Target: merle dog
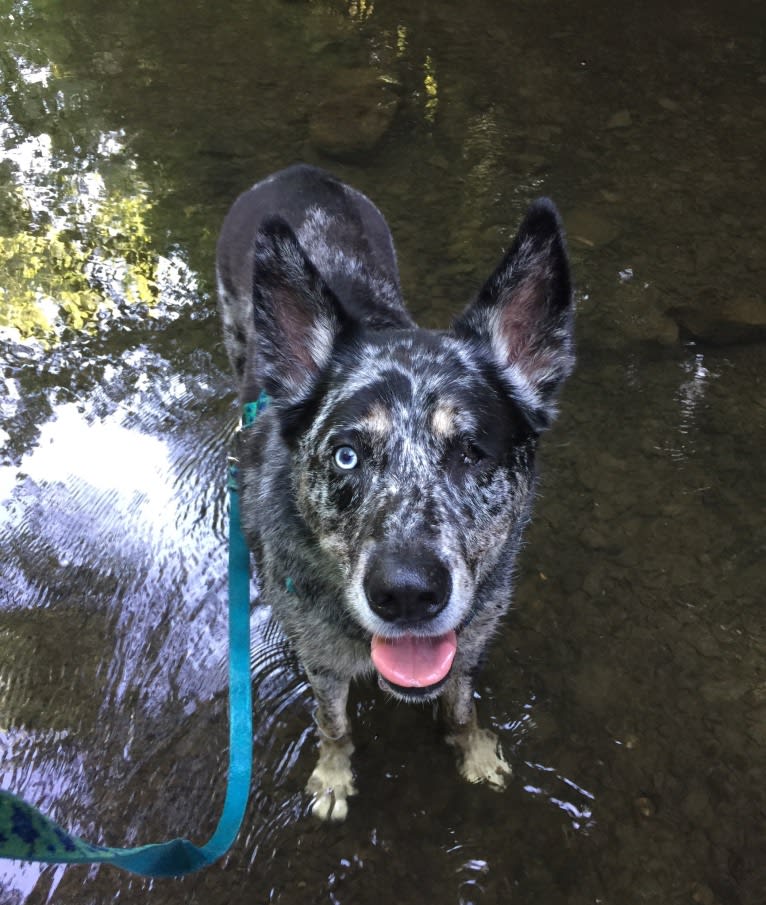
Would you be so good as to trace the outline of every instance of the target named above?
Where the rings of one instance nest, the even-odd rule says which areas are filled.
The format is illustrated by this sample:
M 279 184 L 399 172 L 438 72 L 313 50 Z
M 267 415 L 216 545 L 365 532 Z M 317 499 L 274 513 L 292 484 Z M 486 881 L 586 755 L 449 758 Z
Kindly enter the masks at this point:
M 318 704 L 319 760 L 307 784 L 318 817 L 343 820 L 354 788 L 350 758 L 353 749 L 346 710 L 350 679 L 375 672 L 381 688 L 405 702 L 440 698 L 449 741 L 457 749 L 462 775 L 502 789 L 510 772 L 492 732 L 478 728 L 472 696 L 481 657 L 510 601 L 514 563 L 534 494 L 536 440 L 554 417 L 556 392 L 573 367 L 573 300 L 562 227 L 554 204 L 542 198 L 529 207 L 510 250 L 476 297 L 447 332 L 419 329 L 403 305 L 393 241 L 383 216 L 367 197 L 316 168 L 298 164 L 261 181 L 238 198 L 225 220 L 218 245 L 217 280 L 225 343 L 243 403 L 266 391 L 272 402 L 239 439 L 243 531 L 256 560 L 261 592 L 286 632 L 310 680 Z

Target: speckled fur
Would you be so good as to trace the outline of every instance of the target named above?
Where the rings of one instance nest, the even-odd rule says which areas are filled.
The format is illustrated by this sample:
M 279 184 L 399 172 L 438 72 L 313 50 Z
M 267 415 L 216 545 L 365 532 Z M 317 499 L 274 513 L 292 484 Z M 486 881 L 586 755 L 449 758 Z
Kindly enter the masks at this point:
M 372 672 L 371 635 L 395 635 L 398 629 L 375 614 L 365 595 L 364 576 L 374 550 L 427 548 L 450 568 L 450 596 L 442 611 L 414 631 L 435 637 L 453 629 L 458 633 L 458 650 L 448 681 L 439 689 L 450 739 L 462 756 L 464 776 L 500 786 L 509 770 L 499 751 L 493 764 L 491 734 L 477 728 L 472 698 L 475 675 L 489 639 L 510 603 L 514 564 L 534 494 L 536 440 L 554 416 L 556 391 L 573 366 L 572 332 L 573 304 L 562 229 L 554 206 L 543 198 L 530 207 L 509 253 L 449 332 L 419 330 L 403 306 L 393 244 L 383 216 L 366 197 L 313 167 L 294 166 L 263 181 L 239 198 L 226 219 L 219 242 L 217 274 L 225 343 L 244 403 L 265 389 L 274 401 L 240 439 L 243 529 L 255 556 L 263 599 L 270 603 L 307 672 L 317 696 L 321 755 L 308 785 L 318 817 L 343 819 L 353 787 L 349 757 L 352 749 L 345 704 L 350 679 Z M 334 450 L 350 444 L 360 455 L 358 467 L 344 472 L 333 463 Z

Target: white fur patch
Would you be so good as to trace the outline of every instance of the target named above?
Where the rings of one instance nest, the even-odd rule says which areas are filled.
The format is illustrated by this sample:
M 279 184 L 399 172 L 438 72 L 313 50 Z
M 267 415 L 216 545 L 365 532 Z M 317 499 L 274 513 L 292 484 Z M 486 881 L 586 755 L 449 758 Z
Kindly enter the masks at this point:
M 313 798 L 311 809 L 312 813 L 321 820 L 344 821 L 348 812 L 347 798 L 356 793 L 351 766 L 350 756 L 353 751 L 353 745 L 350 741 L 342 744 L 331 742 L 321 742 L 319 760 L 306 785 L 306 790 Z
M 435 436 L 442 438 L 451 438 L 457 431 L 457 411 L 451 406 L 441 405 L 433 413 L 431 419 L 431 429 Z
M 471 783 L 484 783 L 498 791 L 504 789 L 508 779 L 512 774 L 512 769 L 505 759 L 498 738 L 490 730 L 474 727 L 465 733 L 461 733 L 448 737 L 448 743 L 458 749 L 461 756 L 459 767 L 460 774 Z
M 326 318 L 322 317 L 317 319 L 311 330 L 309 338 L 308 347 L 312 360 L 316 363 L 317 369 L 321 369 L 329 359 L 332 353 L 333 344 L 336 330 L 336 325 Z
M 383 404 L 379 404 L 373 406 L 359 422 L 358 427 L 385 438 L 389 436 L 393 428 L 393 424 L 391 414 Z

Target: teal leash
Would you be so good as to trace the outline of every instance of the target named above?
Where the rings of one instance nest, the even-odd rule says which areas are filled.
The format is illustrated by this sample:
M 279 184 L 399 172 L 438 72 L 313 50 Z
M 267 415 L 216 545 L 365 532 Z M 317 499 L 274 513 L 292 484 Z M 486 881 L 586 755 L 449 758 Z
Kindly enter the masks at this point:
M 228 569 L 229 593 L 229 763 L 225 801 L 218 825 L 208 843 L 199 847 L 184 838 L 130 848 L 114 848 L 95 845 L 69 833 L 37 809 L 8 791 L 0 790 L 0 857 L 52 864 L 105 863 L 143 876 L 154 877 L 177 876 L 194 872 L 212 864 L 227 852 L 238 835 L 248 802 L 252 765 L 252 704 L 250 666 L 250 583 L 249 552 L 241 529 L 237 461 L 230 458 L 228 476 L 229 504 L 229 546 Z M 262 392 L 258 401 L 244 405 L 242 424 L 246 428 L 271 400 Z

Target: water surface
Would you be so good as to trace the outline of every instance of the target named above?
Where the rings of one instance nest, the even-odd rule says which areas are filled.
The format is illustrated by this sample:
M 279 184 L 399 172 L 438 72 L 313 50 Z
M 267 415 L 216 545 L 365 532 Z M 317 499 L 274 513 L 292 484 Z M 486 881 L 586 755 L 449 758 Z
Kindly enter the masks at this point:
M 185 880 L 149 881 L 101 868 L 0 864 L 1 903 L 107 903 L 463 903 L 762 905 L 766 883 L 766 620 L 763 614 L 766 415 L 766 305 L 764 301 L 766 66 L 763 13 L 758 4 L 516 3 L 289 2 L 165 3 L 27 0 L 2 5 L 0 120 L 0 782 L 95 842 L 133 845 L 184 834 L 205 841 L 221 807 L 226 759 L 225 455 L 237 412 L 218 329 L 211 276 L 216 232 L 234 195 L 265 174 L 298 159 L 324 165 L 372 196 L 393 226 L 407 301 L 421 324 L 444 326 L 477 289 L 506 247 L 527 202 L 541 193 L 556 199 L 567 225 L 578 294 L 578 370 L 563 394 L 559 421 L 543 443 L 541 495 L 521 561 L 515 603 L 478 686 L 480 716 L 499 733 L 515 777 L 502 795 L 462 782 L 429 710 L 391 704 L 370 683 L 352 692 L 358 795 L 343 826 L 313 822 L 302 791 L 315 759 L 311 694 L 261 607 L 254 609 L 255 783 L 245 829 L 224 862 Z

